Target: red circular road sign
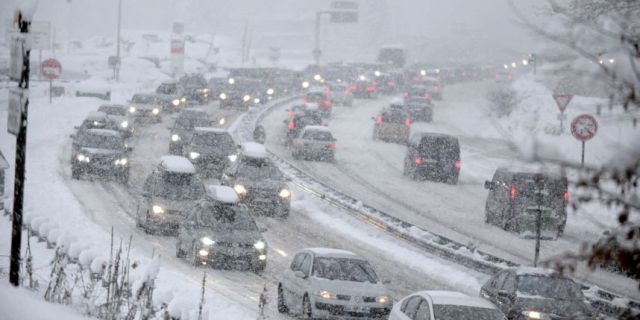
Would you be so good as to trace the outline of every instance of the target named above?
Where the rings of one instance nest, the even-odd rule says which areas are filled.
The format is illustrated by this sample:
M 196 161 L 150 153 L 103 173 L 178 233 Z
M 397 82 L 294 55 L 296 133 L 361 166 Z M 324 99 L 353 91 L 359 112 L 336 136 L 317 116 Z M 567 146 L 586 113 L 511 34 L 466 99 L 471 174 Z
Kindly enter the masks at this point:
M 593 138 L 597 132 L 598 128 L 598 124 L 596 119 L 591 115 L 587 114 L 583 114 L 578 116 L 572 121 L 571 126 L 571 130 L 572 134 L 577 140 L 581 141 L 585 141 L 589 140 Z
M 48 59 L 44 61 L 43 61 L 41 65 L 41 71 L 44 76 L 48 79 L 52 80 L 58 78 L 61 73 L 62 69 L 60 62 L 55 59 Z

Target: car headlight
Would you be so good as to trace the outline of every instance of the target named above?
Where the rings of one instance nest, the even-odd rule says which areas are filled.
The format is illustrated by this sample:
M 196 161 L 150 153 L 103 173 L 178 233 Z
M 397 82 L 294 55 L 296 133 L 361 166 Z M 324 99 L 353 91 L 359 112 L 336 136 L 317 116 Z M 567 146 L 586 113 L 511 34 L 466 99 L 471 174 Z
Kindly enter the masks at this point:
M 387 295 L 381 295 L 377 297 L 376 298 L 377 303 L 381 304 L 385 304 L 389 303 L 390 299 Z
M 120 125 L 121 125 L 122 128 L 127 128 L 128 126 L 128 121 L 122 121 Z
M 173 101 L 172 99 L 172 103 L 174 106 L 178 106 L 180 104 L 180 100 L 178 99 L 174 99 Z
M 120 158 L 122 159 L 118 159 L 115 161 L 115 165 L 119 165 L 123 166 L 127 165 L 128 161 L 128 159 L 126 158 Z
M 215 241 L 208 237 L 205 237 L 201 238 L 202 245 L 203 244 L 207 246 L 210 246 L 216 243 L 215 242 Z
M 181 140 L 181 137 L 177 134 L 172 134 L 171 137 L 171 141 L 176 142 Z
M 258 98 L 255 98 L 254 101 L 255 104 L 258 104 L 262 101 Z
M 202 249 L 198 251 L 198 254 L 203 257 L 209 256 L 207 255 L 209 254 L 208 250 L 204 249 Z
M 261 240 L 257 241 L 254 245 L 255 249 L 261 250 L 265 249 L 266 245 L 266 243 L 264 241 Z
M 267 259 L 267 256 L 264 254 L 262 254 L 258 256 L 258 259 L 261 261 L 263 261 Z
M 283 198 L 287 198 L 291 196 L 291 194 L 289 190 L 285 188 L 282 188 L 278 194 L 279 197 Z
M 232 85 L 235 84 L 235 79 L 233 78 L 229 78 L 228 81 L 228 83 Z
M 245 102 L 249 101 L 251 97 L 248 95 L 244 95 L 243 97 L 243 101 Z
M 163 214 L 165 211 L 161 206 L 157 205 L 153 205 L 152 208 L 153 213 L 159 215 L 159 214 Z
M 302 87 L 305 89 L 309 88 L 310 85 L 308 81 L 304 81 L 303 83 L 302 81 Z
M 158 115 L 160 111 L 160 109 L 158 108 L 154 108 L 153 107 L 152 112 L 154 115 Z
M 196 152 L 190 152 L 189 155 L 190 158 L 193 159 L 197 159 L 200 155 L 200 153 Z
M 130 106 L 128 110 L 130 114 L 131 113 L 135 113 L 136 112 L 136 108 L 134 106 Z
M 77 156 L 77 160 L 81 162 L 88 162 L 86 163 L 90 162 L 90 158 L 89 157 L 82 154 L 78 154 Z
M 226 118 L 222 117 L 224 118 L 220 118 L 218 122 L 220 126 L 221 125 L 224 125 L 226 122 Z
M 204 88 L 202 91 L 205 93 L 208 93 L 209 91 L 209 89 L 208 88 Z
M 228 158 L 231 162 L 235 162 L 237 159 L 237 155 L 235 154 L 231 155 L 229 155 Z
M 245 195 L 247 194 L 247 190 L 244 186 L 240 184 L 235 184 L 233 188 L 235 192 L 239 195 Z
M 523 311 L 522 314 L 527 318 L 525 319 L 542 320 L 550 319 L 546 314 L 536 311 Z
M 183 103 L 186 102 L 186 97 L 183 97 L 179 100 Z
M 270 88 L 265 92 L 269 95 L 273 95 L 275 92 L 275 90 L 271 88 Z
M 330 292 L 326 290 L 321 290 L 316 294 L 319 296 L 323 298 L 324 299 L 331 299 L 332 295 L 331 292 Z
M 227 98 L 227 97 L 226 93 L 221 93 L 219 96 L 220 99 L 222 100 L 226 100 Z

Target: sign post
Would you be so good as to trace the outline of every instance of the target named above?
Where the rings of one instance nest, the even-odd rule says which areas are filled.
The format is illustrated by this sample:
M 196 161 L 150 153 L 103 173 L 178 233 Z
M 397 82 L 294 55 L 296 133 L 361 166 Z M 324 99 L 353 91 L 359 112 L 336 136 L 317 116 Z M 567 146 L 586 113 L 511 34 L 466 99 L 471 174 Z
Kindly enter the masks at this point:
M 597 132 L 598 128 L 598 124 L 596 119 L 591 115 L 587 114 L 583 114 L 578 116 L 572 121 L 571 126 L 571 131 L 573 136 L 582 143 L 581 162 L 581 166 L 584 166 L 585 152 L 585 142 L 593 138 Z
M 60 62 L 55 59 L 48 59 L 43 61 L 41 65 L 41 72 L 49 81 L 50 86 L 49 87 L 49 102 L 52 103 L 52 84 L 53 80 L 58 78 L 60 76 L 62 69 Z
M 556 93 L 552 95 L 560 111 L 560 115 L 558 115 L 558 119 L 560 120 L 560 132 L 563 132 L 563 120 L 567 119 L 564 113 L 568 104 L 572 100 L 573 96 L 572 94 L 560 94 Z

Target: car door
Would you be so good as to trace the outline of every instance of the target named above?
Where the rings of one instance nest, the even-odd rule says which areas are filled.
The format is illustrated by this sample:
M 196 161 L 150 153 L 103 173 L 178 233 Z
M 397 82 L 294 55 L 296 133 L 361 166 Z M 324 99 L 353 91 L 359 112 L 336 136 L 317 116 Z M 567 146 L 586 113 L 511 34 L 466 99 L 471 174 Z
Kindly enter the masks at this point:
M 424 299 L 417 295 L 415 295 L 406 300 L 401 307 L 400 312 L 397 319 L 404 320 L 411 320 L 415 319 L 418 308 L 421 303 Z
M 297 304 L 300 306 L 300 310 L 302 310 L 302 299 L 305 293 L 310 293 L 310 283 L 311 279 L 310 277 L 311 273 L 312 257 L 310 253 L 305 253 L 299 269 L 305 276 L 302 278 L 294 276 L 293 283 L 294 291 L 296 292 L 296 296 L 298 300 Z M 294 301 L 294 305 L 296 304 Z
M 516 284 L 516 276 L 514 272 L 508 272 L 503 283 L 501 290 L 507 292 L 509 299 L 503 303 L 501 309 L 505 315 L 509 313 L 513 307 L 515 301 L 516 293 L 517 282 Z
M 305 253 L 298 253 L 294 258 L 289 268 L 285 271 L 283 275 L 283 279 L 281 283 L 284 296 L 288 306 L 293 307 L 297 307 L 299 299 L 297 297 L 297 293 L 295 290 L 295 282 L 296 277 L 294 273 L 299 270 L 305 257 Z
M 487 299 L 491 301 L 494 305 L 499 306 L 498 299 L 498 292 L 502 286 L 507 274 L 507 271 L 502 271 L 496 275 L 489 281 L 487 285 L 482 288 L 483 292 L 486 296 Z

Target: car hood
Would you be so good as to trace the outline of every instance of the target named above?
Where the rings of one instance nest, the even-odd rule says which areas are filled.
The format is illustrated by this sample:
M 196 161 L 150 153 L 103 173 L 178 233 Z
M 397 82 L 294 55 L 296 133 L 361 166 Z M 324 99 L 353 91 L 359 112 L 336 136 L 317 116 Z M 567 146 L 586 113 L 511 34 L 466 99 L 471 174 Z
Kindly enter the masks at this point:
M 145 104 L 133 103 L 130 105 L 134 107 L 138 110 L 151 110 L 154 108 L 159 108 L 160 110 L 161 106 L 158 104 Z
M 284 182 L 277 180 L 272 180 L 268 179 L 262 180 L 252 180 L 252 181 L 244 179 L 240 179 L 235 183 L 241 184 L 247 187 L 251 188 L 267 190 L 272 190 L 276 191 L 279 190 L 285 186 Z
M 588 308 L 584 302 L 576 300 L 567 300 L 555 299 L 540 297 L 522 297 L 518 296 L 516 300 L 515 306 L 518 310 L 525 311 L 536 311 L 552 315 L 574 319 L 579 318 L 580 315 L 591 316 L 592 314 L 591 310 Z
M 235 243 L 248 244 L 253 244 L 262 239 L 260 233 L 256 230 L 252 231 L 242 230 L 228 230 L 224 231 L 212 229 L 206 228 L 208 229 L 197 229 L 193 231 L 193 236 L 198 239 L 204 237 L 209 237 L 213 240 L 217 242 Z
M 119 125 L 124 121 L 128 121 L 129 120 L 128 117 L 124 116 L 108 115 L 107 117 Z
M 118 150 L 106 149 L 96 148 L 92 148 L 82 147 L 81 149 L 80 147 L 80 152 L 85 154 L 92 155 L 117 155 L 122 153 L 122 152 Z
M 332 280 L 321 278 L 311 277 L 313 286 L 316 292 L 322 290 L 326 290 L 332 293 L 356 296 L 368 296 L 372 297 L 382 295 L 389 295 L 388 289 L 381 283 L 360 282 L 350 281 Z

